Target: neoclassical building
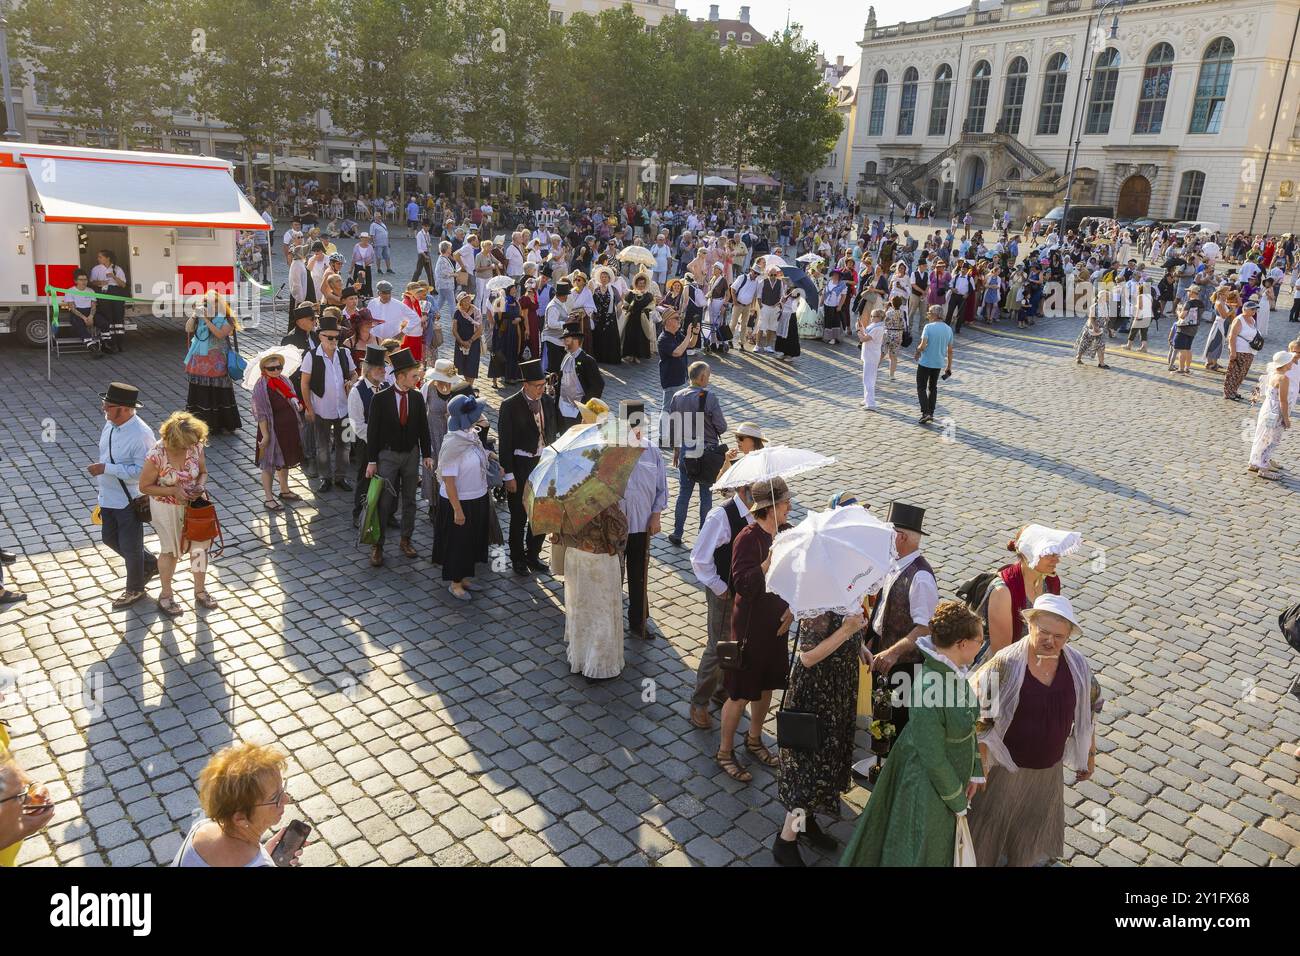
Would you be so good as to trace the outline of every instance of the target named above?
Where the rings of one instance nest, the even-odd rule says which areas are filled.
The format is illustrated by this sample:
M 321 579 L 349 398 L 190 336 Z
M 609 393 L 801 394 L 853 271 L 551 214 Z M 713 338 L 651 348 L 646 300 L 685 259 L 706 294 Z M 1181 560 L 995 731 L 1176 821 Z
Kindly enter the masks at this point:
M 971 6 L 923 21 L 879 26 L 871 9 L 864 32 L 851 160 L 858 196 L 871 207 L 933 199 L 942 211 L 968 208 L 986 214 L 1009 207 L 1017 217 L 1042 212 L 1064 201 L 1071 145 L 1079 138 L 1073 201 L 1114 207 L 1118 216 L 1208 220 L 1231 229 L 1300 231 L 1296 184 L 1300 179 L 1300 131 L 1295 108 L 1300 95 L 1300 63 L 1296 59 L 1300 0 L 1128 0 L 1101 8 L 1103 0 L 972 0 Z

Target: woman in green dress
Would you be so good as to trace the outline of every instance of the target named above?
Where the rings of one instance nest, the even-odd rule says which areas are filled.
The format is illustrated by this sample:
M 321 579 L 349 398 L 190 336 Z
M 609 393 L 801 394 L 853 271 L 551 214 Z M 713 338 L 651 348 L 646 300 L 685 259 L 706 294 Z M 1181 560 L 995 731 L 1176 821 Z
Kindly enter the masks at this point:
M 924 656 L 915 684 L 906 690 L 910 718 L 892 749 L 841 860 L 841 866 L 952 866 L 957 817 L 965 814 L 970 799 L 984 779 L 977 746 L 975 727 L 980 709 L 965 676 L 983 642 L 983 625 L 979 617 L 954 600 L 939 603 L 930 624 L 930 634 L 916 641 Z

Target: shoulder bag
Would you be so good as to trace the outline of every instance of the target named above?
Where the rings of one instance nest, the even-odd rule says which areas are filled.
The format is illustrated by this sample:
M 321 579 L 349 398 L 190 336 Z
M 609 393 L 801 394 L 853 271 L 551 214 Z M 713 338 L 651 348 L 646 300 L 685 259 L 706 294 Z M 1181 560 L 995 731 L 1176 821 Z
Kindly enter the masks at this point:
M 238 353 L 237 333 L 234 329 L 232 321 L 231 343 L 227 353 L 227 373 L 233 382 L 242 382 L 247 366 L 247 361 Z
M 118 478 L 119 483 L 128 501 L 128 505 L 137 519 L 143 523 L 149 523 L 151 519 L 150 497 L 142 494 L 132 498 L 127 487 L 122 479 Z M 112 452 L 112 431 L 110 431 L 109 442 L 109 451 L 110 463 L 115 464 Z
M 698 455 L 684 455 L 684 467 L 688 476 L 702 485 L 711 486 L 725 465 L 726 446 L 703 444 L 704 435 L 700 435 L 702 446 Z M 699 396 L 698 412 L 702 419 L 707 401 L 707 392 L 701 392 Z
M 794 637 L 786 689 L 782 694 L 782 702 L 777 714 L 777 743 L 780 748 L 812 753 L 820 749 L 822 738 L 822 720 L 816 712 L 788 710 L 783 707 L 789 692 L 789 684 L 792 677 L 799 641 L 797 630 Z
M 217 539 L 218 547 L 209 554 L 216 557 L 224 548 L 224 542 L 215 507 L 210 500 L 200 498 L 186 504 L 184 520 L 183 539 L 193 544 L 202 544 Z

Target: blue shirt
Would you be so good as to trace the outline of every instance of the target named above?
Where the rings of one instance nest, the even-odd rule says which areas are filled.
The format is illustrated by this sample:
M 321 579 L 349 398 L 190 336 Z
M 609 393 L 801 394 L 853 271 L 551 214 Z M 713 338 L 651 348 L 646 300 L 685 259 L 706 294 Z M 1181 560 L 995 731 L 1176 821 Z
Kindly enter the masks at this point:
M 947 363 L 947 350 L 953 339 L 953 331 L 947 324 L 941 321 L 926 323 L 922 330 L 922 335 L 925 345 L 917 364 L 930 368 L 944 368 Z
M 650 515 L 664 511 L 668 500 L 665 463 L 658 447 L 648 446 L 643 449 L 642 454 L 631 474 L 624 496 L 620 504 L 628 523 L 629 533 L 642 533 L 647 531 Z
M 106 466 L 103 473 L 96 478 L 100 508 L 118 509 L 128 507 L 130 499 L 139 495 L 138 481 L 148 452 L 155 444 L 154 432 L 137 414 L 119 427 L 106 421 L 100 437 L 98 461 Z M 127 490 L 123 491 L 123 482 Z
M 658 339 L 659 360 L 659 373 L 661 388 L 666 389 L 680 387 L 687 383 L 687 358 L 684 352 L 681 356 L 676 356 L 672 353 L 680 346 L 686 336 L 684 330 L 679 329 L 677 333 L 671 333 L 666 330 L 661 333 Z

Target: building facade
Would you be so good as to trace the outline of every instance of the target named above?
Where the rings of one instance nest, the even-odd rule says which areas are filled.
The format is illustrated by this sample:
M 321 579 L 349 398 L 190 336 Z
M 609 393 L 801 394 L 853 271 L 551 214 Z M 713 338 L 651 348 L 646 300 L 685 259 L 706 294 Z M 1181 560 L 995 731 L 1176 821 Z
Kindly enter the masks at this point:
M 870 10 L 862 42 L 852 155 L 853 179 L 860 200 L 872 207 L 930 200 L 944 213 L 964 210 L 983 216 L 1009 208 L 1015 216 L 1038 215 L 1063 202 L 1068 187 L 1072 146 L 1077 141 L 1072 201 L 1113 207 L 1118 218 L 1199 219 L 1230 229 L 1296 231 L 1298 215 L 1300 66 L 1295 59 L 1300 0 L 1116 0 L 973 0 L 970 6 L 924 21 L 878 26 Z
M 837 57 L 836 63 L 823 63 L 823 76 L 835 102 L 842 121 L 841 132 L 835 146 L 825 157 L 822 165 L 807 178 L 806 193 L 811 199 L 840 196 L 852 197 L 854 185 L 850 175 L 852 171 L 852 155 L 857 115 L 860 61 L 848 66 L 844 64 L 843 57 Z

